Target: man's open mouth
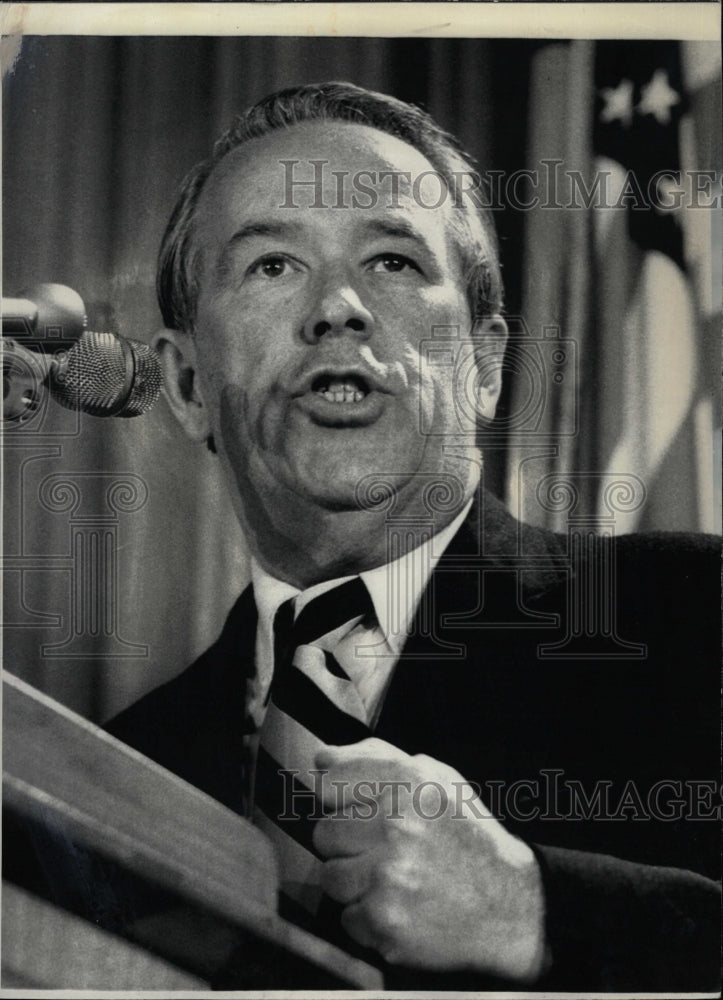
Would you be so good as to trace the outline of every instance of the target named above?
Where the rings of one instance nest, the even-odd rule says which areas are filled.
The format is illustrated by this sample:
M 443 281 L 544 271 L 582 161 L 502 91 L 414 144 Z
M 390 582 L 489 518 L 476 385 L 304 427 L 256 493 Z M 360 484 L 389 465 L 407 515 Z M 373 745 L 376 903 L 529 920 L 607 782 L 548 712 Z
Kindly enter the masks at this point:
M 322 374 L 316 378 L 312 384 L 312 391 L 318 394 L 331 403 L 344 404 L 357 403 L 363 401 L 370 391 L 369 386 L 361 376 L 353 375 L 335 376 Z

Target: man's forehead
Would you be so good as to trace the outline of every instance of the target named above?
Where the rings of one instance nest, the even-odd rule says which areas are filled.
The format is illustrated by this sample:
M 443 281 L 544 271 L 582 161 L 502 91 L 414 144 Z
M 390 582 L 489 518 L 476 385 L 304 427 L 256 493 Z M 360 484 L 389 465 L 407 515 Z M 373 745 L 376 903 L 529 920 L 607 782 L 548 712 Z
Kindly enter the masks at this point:
M 224 212 L 252 205 L 287 210 L 295 207 L 383 209 L 423 208 L 436 214 L 448 210 L 449 192 L 430 161 L 416 148 L 396 137 L 369 126 L 346 122 L 318 120 L 298 124 L 243 143 L 224 157 L 211 174 L 199 202 L 197 219 L 208 211 L 217 223 Z

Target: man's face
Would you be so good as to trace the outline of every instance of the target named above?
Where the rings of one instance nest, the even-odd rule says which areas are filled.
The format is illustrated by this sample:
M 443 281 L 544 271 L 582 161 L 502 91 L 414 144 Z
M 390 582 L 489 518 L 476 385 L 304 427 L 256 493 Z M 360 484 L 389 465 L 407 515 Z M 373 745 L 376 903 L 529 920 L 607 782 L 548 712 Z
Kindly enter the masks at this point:
M 429 484 L 429 475 L 452 471 L 465 485 L 470 469 L 464 459 L 447 456 L 443 449 L 460 427 L 452 365 L 428 364 L 422 345 L 441 326 L 466 342 L 470 332 L 470 314 L 456 249 L 451 240 L 449 197 L 437 208 L 424 207 L 440 201 L 440 181 L 430 176 L 420 184 L 416 179 L 433 168 L 427 159 L 406 143 L 369 127 L 339 122 L 310 122 L 251 141 L 225 157 L 208 180 L 197 209 L 194 249 L 201 251 L 201 286 L 197 304 L 195 346 L 203 399 L 219 451 L 228 463 L 242 504 L 248 509 L 300 500 L 331 510 L 356 509 L 359 482 L 373 473 L 393 482 L 401 495 Z M 381 172 L 397 174 L 398 195 L 392 199 L 390 178 Z M 376 192 L 374 197 L 355 188 L 353 177 Z M 317 179 L 323 186 L 301 185 L 297 181 Z M 474 445 L 474 427 L 468 426 L 466 441 Z

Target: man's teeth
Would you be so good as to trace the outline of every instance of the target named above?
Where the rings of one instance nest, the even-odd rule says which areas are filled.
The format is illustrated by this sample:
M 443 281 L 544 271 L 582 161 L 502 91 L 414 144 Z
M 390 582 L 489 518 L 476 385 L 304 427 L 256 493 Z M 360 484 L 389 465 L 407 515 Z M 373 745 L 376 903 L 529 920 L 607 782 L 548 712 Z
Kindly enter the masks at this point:
M 349 382 L 332 381 L 326 388 L 319 390 L 319 394 L 328 401 L 336 403 L 349 403 L 362 401 L 365 397 L 366 393 L 360 390 L 357 385 Z

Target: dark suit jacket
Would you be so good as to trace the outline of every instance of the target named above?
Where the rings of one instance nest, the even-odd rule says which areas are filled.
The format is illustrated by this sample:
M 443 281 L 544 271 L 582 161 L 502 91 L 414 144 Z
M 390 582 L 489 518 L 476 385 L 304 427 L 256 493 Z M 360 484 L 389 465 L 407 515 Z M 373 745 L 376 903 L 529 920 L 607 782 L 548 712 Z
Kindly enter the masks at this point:
M 433 628 L 417 620 L 391 682 L 375 734 L 410 753 L 425 753 L 457 768 L 467 780 L 481 784 L 483 798 L 510 830 L 532 845 L 541 865 L 545 887 L 551 966 L 537 988 L 581 990 L 686 990 L 718 988 L 719 904 L 717 883 L 719 794 L 718 546 L 706 536 L 645 535 L 621 537 L 599 560 L 589 539 L 576 556 L 568 538 L 518 524 L 490 495 L 484 495 L 444 555 L 429 585 Z M 245 675 L 253 669 L 256 613 L 250 587 L 234 605 L 220 639 L 192 667 L 115 718 L 110 731 L 240 813 L 243 809 Z M 483 989 L 504 984 L 468 974 L 428 976 L 404 970 L 387 970 L 389 988 Z

